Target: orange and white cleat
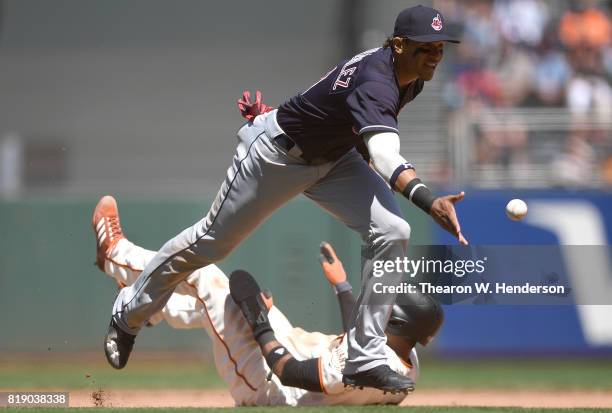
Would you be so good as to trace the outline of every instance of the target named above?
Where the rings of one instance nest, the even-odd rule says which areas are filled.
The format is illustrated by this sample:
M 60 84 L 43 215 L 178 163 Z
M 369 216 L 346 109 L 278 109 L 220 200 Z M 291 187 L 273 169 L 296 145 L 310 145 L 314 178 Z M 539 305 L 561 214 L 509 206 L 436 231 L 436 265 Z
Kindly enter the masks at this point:
M 96 264 L 104 273 L 104 265 L 107 255 L 117 243 L 121 239 L 125 238 L 121 228 L 119 214 L 117 204 L 115 198 L 109 195 L 105 195 L 99 200 L 94 210 L 92 220 L 93 229 L 96 236 Z

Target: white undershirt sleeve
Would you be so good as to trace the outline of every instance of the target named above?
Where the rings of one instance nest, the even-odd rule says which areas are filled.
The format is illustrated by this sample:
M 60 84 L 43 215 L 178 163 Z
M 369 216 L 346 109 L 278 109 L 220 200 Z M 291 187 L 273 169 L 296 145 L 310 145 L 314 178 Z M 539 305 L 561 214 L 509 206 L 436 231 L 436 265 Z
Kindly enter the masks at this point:
M 388 182 L 396 169 L 401 165 L 407 162 L 405 158 L 401 156 L 399 152 L 400 146 L 400 139 L 398 134 L 394 132 L 374 132 L 370 133 L 365 133 L 363 137 L 367 146 L 374 169 Z

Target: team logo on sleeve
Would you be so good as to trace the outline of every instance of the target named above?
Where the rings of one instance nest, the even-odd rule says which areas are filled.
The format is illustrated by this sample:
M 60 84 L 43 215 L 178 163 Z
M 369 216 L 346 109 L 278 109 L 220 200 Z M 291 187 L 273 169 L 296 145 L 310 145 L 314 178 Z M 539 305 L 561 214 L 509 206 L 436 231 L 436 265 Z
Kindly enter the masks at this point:
M 437 16 L 433 18 L 433 20 L 431 26 L 434 30 L 438 31 L 442 30 L 443 26 L 440 14 L 437 14 Z

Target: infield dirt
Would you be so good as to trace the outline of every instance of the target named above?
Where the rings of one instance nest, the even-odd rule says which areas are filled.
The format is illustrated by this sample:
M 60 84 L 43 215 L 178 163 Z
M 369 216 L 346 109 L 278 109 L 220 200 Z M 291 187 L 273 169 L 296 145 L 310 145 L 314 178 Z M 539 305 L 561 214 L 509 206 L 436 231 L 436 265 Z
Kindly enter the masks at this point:
M 472 406 L 495 407 L 507 406 L 520 407 L 565 408 L 587 407 L 612 408 L 612 391 L 513 391 L 491 390 L 421 390 L 409 396 L 401 405 L 408 406 Z M 230 407 L 235 405 L 228 391 L 220 389 L 214 390 L 140 390 L 136 389 L 124 390 L 115 389 L 101 392 L 82 389 L 70 392 L 70 407 L 90 407 L 94 406 L 115 407 Z

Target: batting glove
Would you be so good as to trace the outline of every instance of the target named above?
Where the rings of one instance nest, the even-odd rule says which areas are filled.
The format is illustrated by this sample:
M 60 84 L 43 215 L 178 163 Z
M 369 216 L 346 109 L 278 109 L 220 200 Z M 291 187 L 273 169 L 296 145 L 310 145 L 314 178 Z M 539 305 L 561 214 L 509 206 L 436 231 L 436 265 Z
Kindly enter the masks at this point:
M 237 101 L 237 104 L 242 117 L 246 118 L 249 122 L 253 122 L 256 116 L 272 111 L 275 108 L 265 105 L 262 101 L 262 95 L 261 91 L 257 90 L 256 93 L 256 98 L 255 102 L 251 102 L 250 99 L 251 96 L 249 90 L 243 91 L 242 98 Z
M 319 259 L 324 273 L 327 279 L 333 286 L 347 281 L 347 275 L 343 267 L 342 263 L 337 256 L 332 246 L 326 242 L 322 242 L 320 246 L 320 257 Z

